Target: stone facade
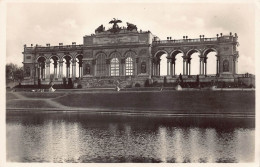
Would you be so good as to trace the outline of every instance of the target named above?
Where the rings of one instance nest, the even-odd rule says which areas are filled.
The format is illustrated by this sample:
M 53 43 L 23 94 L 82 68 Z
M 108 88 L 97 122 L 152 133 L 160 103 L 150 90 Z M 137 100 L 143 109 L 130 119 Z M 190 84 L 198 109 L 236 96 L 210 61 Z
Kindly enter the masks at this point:
M 195 78 L 190 75 L 190 65 L 191 55 L 196 52 L 200 54 L 200 72 L 199 74 L 202 79 L 207 77 L 207 55 L 211 52 L 216 52 L 216 73 L 214 77 L 219 79 L 223 78 L 233 80 L 237 72 L 237 65 L 239 54 L 237 50 L 237 35 L 222 35 L 212 38 L 205 38 L 201 36 L 197 39 L 189 39 L 185 37 L 179 40 L 161 40 L 148 31 L 138 31 L 136 26 L 130 25 L 133 27 L 121 28 L 114 24 L 112 29 L 105 31 L 104 26 L 97 28 L 95 34 L 84 36 L 82 45 L 73 44 L 64 46 L 60 42 L 59 46 L 50 46 L 48 43 L 46 47 L 38 46 L 24 47 L 24 59 L 23 61 L 25 73 L 25 79 L 24 84 L 33 84 L 40 79 L 43 84 L 47 84 L 51 81 L 58 83 L 62 83 L 63 78 L 72 78 L 73 82 L 79 79 L 83 87 L 98 87 L 98 85 L 110 85 L 119 80 L 128 84 L 134 84 L 138 83 L 143 85 L 145 80 L 161 80 L 160 71 L 160 65 L 161 55 L 167 54 L 167 77 L 170 82 L 175 82 L 178 76 L 175 76 L 175 56 L 179 53 L 183 54 L 183 78 Z M 53 75 L 50 72 L 50 66 L 54 67 Z

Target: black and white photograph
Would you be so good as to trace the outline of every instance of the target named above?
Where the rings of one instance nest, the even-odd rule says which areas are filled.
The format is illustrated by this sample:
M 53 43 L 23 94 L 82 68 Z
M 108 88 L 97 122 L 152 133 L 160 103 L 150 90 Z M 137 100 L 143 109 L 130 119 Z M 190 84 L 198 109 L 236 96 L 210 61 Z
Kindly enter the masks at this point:
M 254 0 L 244 1 L 240 0 L 227 2 L 214 0 L 178 1 L 111 1 L 31 1 L 2 0 L 1 5 L 1 63 L 2 81 L 1 118 L 1 161 L 2 166 L 73 165 L 107 165 L 112 166 L 137 165 L 141 166 L 146 165 L 171 166 L 189 164 L 194 166 L 207 165 L 259 166 L 259 144 L 257 131 L 259 122 L 257 110 L 257 78 L 260 70 L 257 66 L 260 52 L 256 52 L 259 45 L 259 23 L 260 1 Z

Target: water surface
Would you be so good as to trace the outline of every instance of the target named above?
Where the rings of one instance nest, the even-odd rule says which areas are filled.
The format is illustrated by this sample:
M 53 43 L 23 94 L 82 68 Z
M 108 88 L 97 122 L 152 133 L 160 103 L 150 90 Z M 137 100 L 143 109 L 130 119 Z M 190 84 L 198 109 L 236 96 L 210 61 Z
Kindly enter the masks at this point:
M 7 161 L 12 162 L 118 162 L 165 162 L 180 163 L 189 162 L 193 163 L 198 162 L 254 162 L 255 133 L 254 119 L 248 118 L 205 118 L 199 117 L 195 118 L 181 117 L 136 116 L 111 115 L 70 113 L 56 114 L 7 114 Z

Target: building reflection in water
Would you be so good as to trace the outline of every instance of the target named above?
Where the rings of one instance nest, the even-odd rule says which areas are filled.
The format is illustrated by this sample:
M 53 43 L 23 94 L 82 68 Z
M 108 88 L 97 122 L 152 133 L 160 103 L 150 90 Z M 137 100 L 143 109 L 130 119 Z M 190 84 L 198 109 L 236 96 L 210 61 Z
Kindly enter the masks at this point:
M 209 163 L 220 162 L 254 162 L 254 137 L 255 130 L 253 121 L 249 119 L 231 119 L 187 118 L 183 118 L 132 116 L 116 116 L 73 114 L 46 114 L 36 115 L 15 115 L 7 116 L 7 161 L 18 162 L 159 162 L 186 163 L 205 162 Z M 226 122 L 230 122 L 228 126 L 223 126 Z

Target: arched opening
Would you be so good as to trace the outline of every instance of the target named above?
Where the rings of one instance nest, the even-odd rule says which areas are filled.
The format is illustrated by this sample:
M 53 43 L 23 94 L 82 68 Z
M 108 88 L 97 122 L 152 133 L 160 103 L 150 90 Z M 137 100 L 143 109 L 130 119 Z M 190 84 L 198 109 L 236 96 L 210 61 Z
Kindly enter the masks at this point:
M 52 81 L 57 80 L 58 76 L 57 70 L 58 68 L 58 57 L 56 56 L 52 56 L 50 59 L 50 80 Z
M 37 61 L 38 63 L 38 78 L 41 79 L 45 79 L 46 77 L 46 59 L 43 57 L 39 57 Z
M 75 66 L 76 71 L 74 72 L 76 72 L 76 76 L 75 77 L 81 78 L 83 73 L 82 70 L 84 69 L 82 68 L 83 60 L 82 62 L 83 56 L 82 55 L 78 55 L 76 58 L 76 68 Z
M 166 51 L 158 51 L 155 55 L 154 64 L 153 62 L 154 70 L 154 75 L 157 76 L 163 76 L 168 74 L 169 76 L 167 69 L 167 59 L 168 55 Z
M 187 61 L 186 68 L 186 75 L 199 75 L 200 73 L 200 53 L 199 51 L 194 49 L 195 50 L 191 50 L 187 52 L 187 56 L 188 56 L 186 60 Z
M 206 75 L 215 75 L 219 73 L 219 68 L 217 56 L 217 51 L 215 49 L 211 48 L 206 50 L 205 50 L 203 55 L 205 56 L 203 57 L 206 57 L 204 73 Z
M 172 62 L 172 75 L 174 76 L 178 76 L 180 74 L 184 75 L 183 74 L 183 60 L 182 55 L 183 57 L 183 52 L 179 50 L 175 50 L 177 51 L 173 51 L 171 54 Z
M 125 69 L 126 71 L 125 72 L 126 76 L 130 76 L 133 75 L 133 59 L 131 57 L 127 57 L 125 61 L 126 68 Z
M 67 55 L 63 57 L 63 64 L 64 62 L 63 67 L 63 76 L 61 77 L 71 78 L 72 76 L 72 58 L 68 55 Z
M 113 76 L 119 76 L 119 62 L 118 58 L 112 58 L 110 62 L 110 75 Z

